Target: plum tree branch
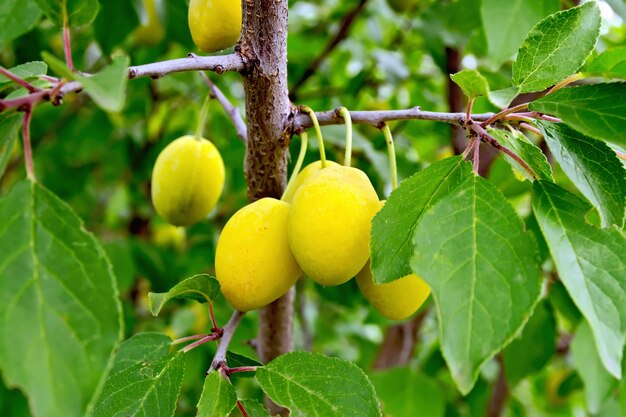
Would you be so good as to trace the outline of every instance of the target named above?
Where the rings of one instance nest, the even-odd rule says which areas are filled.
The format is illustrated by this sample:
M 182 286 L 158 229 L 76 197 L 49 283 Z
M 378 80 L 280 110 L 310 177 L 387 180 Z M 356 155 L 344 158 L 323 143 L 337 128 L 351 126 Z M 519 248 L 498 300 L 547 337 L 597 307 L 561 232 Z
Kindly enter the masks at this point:
M 185 58 L 181 58 L 128 67 L 128 78 L 132 79 L 144 77 L 150 77 L 154 79 L 167 75 L 180 72 L 197 71 L 211 71 L 221 74 L 227 71 L 241 72 L 245 70 L 247 64 L 240 54 L 234 53 L 229 55 L 215 56 L 199 56 L 192 54 Z M 36 91 L 26 96 L 7 100 L 0 100 L 0 112 L 10 109 L 19 109 L 24 106 L 28 105 L 33 106 L 38 103 L 50 100 L 51 96 L 59 99 L 68 93 L 77 92 L 82 90 L 82 83 L 75 81 L 64 83 L 55 94 L 51 94 L 54 88 Z
M 465 126 L 466 114 L 462 112 L 451 113 L 424 111 L 419 107 L 415 107 L 410 109 L 396 110 L 370 111 L 350 111 L 351 118 L 353 123 L 377 126 L 384 122 L 402 120 L 423 120 L 438 121 L 460 126 Z M 335 125 L 344 123 L 344 119 L 338 115 L 336 110 L 330 110 L 332 111 L 316 112 L 320 125 Z M 294 119 L 293 127 L 295 131 L 307 128 L 312 127 L 313 123 L 308 114 L 300 113 Z M 486 113 L 484 114 L 474 114 L 471 116 L 474 121 L 485 121 L 492 117 L 493 113 Z
M 208 86 L 210 90 L 210 96 L 218 101 L 225 111 L 235 127 L 238 136 L 245 144 L 247 141 L 247 127 L 238 108 L 232 105 L 228 99 L 206 74 L 204 71 L 200 71 L 200 73 L 205 82 Z

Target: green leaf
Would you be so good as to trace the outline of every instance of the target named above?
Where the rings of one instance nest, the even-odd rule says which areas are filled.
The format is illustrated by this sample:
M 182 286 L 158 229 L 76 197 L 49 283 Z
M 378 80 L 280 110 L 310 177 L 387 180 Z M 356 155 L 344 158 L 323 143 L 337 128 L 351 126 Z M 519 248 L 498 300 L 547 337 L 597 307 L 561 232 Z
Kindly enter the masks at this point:
M 489 91 L 488 98 L 491 103 L 500 108 L 507 108 L 510 104 L 518 95 L 520 91 L 520 88 L 516 86 L 494 91 Z
M 38 77 L 47 73 L 47 66 L 45 62 L 39 61 L 32 61 L 27 63 L 16 66 L 9 69 L 11 73 L 23 79 Z M 3 75 L 0 75 L 0 85 L 11 83 L 13 83 L 13 81 Z
M 509 1 L 495 0 L 483 0 L 481 4 L 481 17 L 488 45 L 488 60 L 498 67 L 504 62 L 512 58 L 519 48 L 531 28 L 544 17 L 560 10 L 560 2 L 556 0 L 513 0 Z
M 539 22 L 529 33 L 522 45 L 513 66 L 513 85 L 520 86 L 522 93 L 542 90 L 577 72 L 593 49 L 599 34 L 601 19 L 599 7 L 594 1 L 550 15 Z
M 617 78 L 626 79 L 626 47 L 617 47 L 606 51 L 599 55 L 586 66 L 583 71 L 586 76 L 599 76 L 607 78 Z
M 468 97 L 473 98 L 480 96 L 486 96 L 489 92 L 489 84 L 485 77 L 476 70 L 465 69 L 449 76 L 463 91 Z
M 6 197 L 0 199 L 0 251 L 3 255 L 0 265 L 0 365 L 8 385 L 20 387 L 29 396 L 33 415 L 84 416 L 92 399 L 112 363 L 114 351 L 121 337 L 121 311 L 111 267 L 98 241 L 85 230 L 81 221 L 71 208 L 39 184 L 24 181 L 17 184 Z
M 41 16 L 41 11 L 34 0 L 3 0 L 0 3 L 0 43 L 8 43 L 33 29 Z
M 68 80 L 76 80 L 76 74 L 71 71 L 64 62 L 52 54 L 46 51 L 42 51 L 41 55 L 45 62 L 49 66 L 51 70 L 59 76 Z
M 126 56 L 119 56 L 114 58 L 112 64 L 100 72 L 92 76 L 88 76 L 76 75 L 75 77 L 83 86 L 86 93 L 103 109 L 112 112 L 118 112 L 122 110 L 126 96 L 126 87 L 128 79 L 128 74 L 129 58 Z
M 493 128 L 488 129 L 489 133 L 503 145 L 513 151 L 524 160 L 535 173 L 538 178 L 554 182 L 552 173 L 552 169 L 544 153 L 535 145 L 526 138 L 522 133 L 517 130 L 513 132 Z M 532 182 L 534 179 L 519 163 L 509 156 L 503 153 L 503 157 L 511 166 L 515 170 Z
M 315 353 L 301 352 L 294 352 L 280 356 L 261 368 L 257 370 L 256 378 L 264 391 L 274 402 L 290 409 L 292 417 L 320 416 L 331 417 L 382 416 L 374 388 L 362 370 L 353 363 Z
M 552 309 L 547 302 L 542 302 L 535 309 L 527 324 L 525 326 L 521 335 L 517 338 L 503 351 L 504 365 L 506 376 L 510 386 L 513 387 L 519 382 L 527 376 L 541 371 L 547 364 L 555 353 L 557 341 L 557 323 Z
M 626 171 L 613 150 L 603 142 L 585 136 L 562 124 L 539 121 L 538 124 L 551 151 L 563 170 L 582 193 L 596 208 L 600 213 L 603 225 L 607 226 L 613 224 L 623 228 L 626 212 Z
M 542 181 L 535 181 L 533 189 L 533 210 L 547 242 L 561 280 L 578 308 L 589 323 L 591 327 L 601 360 L 607 370 L 616 377 L 621 377 L 621 362 L 625 341 L 626 319 L 626 305 L 623 301 L 626 297 L 626 264 L 624 258 L 624 248 L 626 248 L 626 237 L 615 228 L 599 229 L 585 222 L 584 219 L 590 207 L 587 203 L 556 185 Z
M 14 144 L 22 124 L 23 119 L 21 115 L 16 113 L 5 116 L 0 116 L 0 178 L 2 178 L 13 149 Z
M 150 308 L 153 315 L 157 316 L 165 304 L 172 299 L 185 299 L 194 300 L 203 303 L 207 302 L 210 303 L 216 297 L 219 292 L 219 284 L 216 279 L 206 274 L 199 274 L 186 279 L 179 283 L 166 293 L 149 293 Z
M 110 373 L 113 374 L 120 371 L 143 362 L 152 362 L 164 358 L 167 354 L 171 346 L 172 340 L 164 334 L 155 332 L 144 332 L 136 334 L 121 344 L 116 355 L 113 367 Z
M 383 410 L 386 417 L 443 417 L 445 409 L 445 399 L 443 391 L 436 383 L 424 375 L 409 368 L 396 368 L 387 371 L 374 373 L 370 376 L 382 403 Z
M 619 381 L 607 372 L 603 365 L 594 342 L 593 334 L 587 322 L 583 322 L 577 330 L 571 345 L 572 358 L 574 367 L 583 381 L 585 396 L 585 401 L 588 409 L 592 415 L 596 415 L 601 410 L 618 386 Z
M 391 282 L 411 273 L 410 260 L 413 254 L 413 249 L 411 241 L 412 232 L 421 219 L 425 211 L 443 197 L 447 195 L 461 183 L 462 178 L 471 173 L 471 168 L 464 164 L 461 157 L 455 156 L 435 163 L 402 182 L 396 190 L 391 193 L 385 205 L 373 219 L 370 244 L 371 250 L 371 266 L 374 280 L 379 283 Z
M 91 417 L 170 417 L 174 415 L 185 368 L 185 355 L 181 351 L 169 355 L 162 359 L 152 362 L 142 362 L 124 370 L 111 375 L 106 381 Z
M 411 263 L 414 272 L 430 285 L 438 311 L 442 352 L 454 379 L 461 392 L 466 395 L 474 385 L 480 366 L 506 345 L 525 324 L 540 296 L 541 274 L 537 244 L 531 232 L 525 234 L 523 223 L 501 192 L 490 182 L 472 173 L 468 162 L 464 162 L 470 172 L 456 189 L 427 211 L 417 225 L 413 234 L 414 254 Z
M 206 377 L 204 382 L 202 394 L 198 404 L 198 417 L 228 417 L 235 406 L 237 399 L 237 395 L 233 386 L 228 380 L 221 376 L 219 372 L 211 371 Z
M 132 1 L 124 0 L 107 0 L 102 3 L 100 12 L 94 22 L 94 33 L 95 37 L 105 54 L 110 54 L 113 49 L 124 41 L 131 32 L 136 29 L 139 23 L 139 18 Z
M 261 404 L 257 401 L 253 399 L 240 400 L 249 417 L 269 417 L 269 413 L 267 409 Z
M 624 146 L 626 142 L 626 83 L 619 83 L 586 85 L 564 88 L 535 101 L 530 104 L 530 109 L 536 111 L 553 115 L 559 117 L 563 122 L 587 136 Z
M 70 27 L 85 25 L 91 23 L 95 19 L 100 7 L 98 0 L 35 0 L 45 15 L 54 22 L 57 26 L 63 26 L 66 15 L 67 16 Z

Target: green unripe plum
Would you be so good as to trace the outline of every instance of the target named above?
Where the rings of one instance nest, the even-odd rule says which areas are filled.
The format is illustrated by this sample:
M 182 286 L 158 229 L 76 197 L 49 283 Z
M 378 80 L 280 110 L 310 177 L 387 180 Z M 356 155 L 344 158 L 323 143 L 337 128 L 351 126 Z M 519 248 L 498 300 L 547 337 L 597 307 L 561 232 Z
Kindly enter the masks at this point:
M 189 226 L 204 218 L 215 206 L 221 194 L 224 184 L 225 170 L 222 158 L 216 147 L 207 139 L 190 136 L 183 136 L 168 144 L 158 156 L 152 174 L 152 198 L 153 204 L 158 214 L 169 223 L 176 226 Z
M 238 311 L 251 311 L 262 307 L 274 301 L 288 292 L 302 274 L 301 270 L 290 250 L 287 239 L 287 219 L 289 212 L 289 204 L 272 198 L 263 198 L 239 210 L 229 219 L 218 240 L 215 259 L 216 277 L 221 286 L 221 290 L 228 302 Z

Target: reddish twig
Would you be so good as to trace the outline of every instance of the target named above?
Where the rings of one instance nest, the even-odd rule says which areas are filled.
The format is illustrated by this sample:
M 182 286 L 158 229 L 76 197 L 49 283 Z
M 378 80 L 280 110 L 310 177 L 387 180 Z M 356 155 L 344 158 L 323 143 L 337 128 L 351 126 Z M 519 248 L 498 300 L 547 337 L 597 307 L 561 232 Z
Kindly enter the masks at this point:
M 24 109 L 23 135 L 24 155 L 27 174 L 28 179 L 32 181 L 36 181 L 36 178 L 34 170 L 34 166 L 32 148 L 31 142 L 30 125 L 31 124 L 33 107 L 29 105 Z
M 236 404 L 243 417 L 249 417 L 249 415 L 245 409 L 242 403 L 238 400 L 237 399 Z
M 216 320 L 214 313 L 213 307 L 211 302 L 208 302 L 208 305 L 210 317 L 212 325 L 212 331 L 216 331 L 219 327 Z
M 473 168 L 475 173 L 478 174 L 479 165 L 480 161 L 480 151 L 479 153 L 481 140 L 479 136 L 475 142 L 474 146 L 473 155 Z
M 533 132 L 541 136 L 542 134 L 542 132 L 538 129 L 535 127 L 527 123 L 520 123 L 520 127 Z
M 186 353 L 195 348 L 201 345 L 210 341 L 214 341 L 219 339 L 222 335 L 218 332 L 215 332 L 197 341 L 186 346 L 181 350 Z
M 217 350 L 211 364 L 210 369 L 220 370 L 222 367 L 226 366 L 226 354 L 234 333 L 245 313 L 239 311 L 235 311 L 223 329 L 223 334 Z
M 488 404 L 486 416 L 489 417 L 500 417 L 502 414 L 509 396 L 509 389 L 505 373 L 505 365 L 501 355 L 497 355 L 496 360 L 499 366 L 499 370 L 497 379 L 494 385 L 490 400 Z
M 485 141 L 495 148 L 511 157 L 534 178 L 537 178 L 537 176 L 530 166 L 524 161 L 515 153 L 502 145 L 485 130 L 482 126 L 474 123 L 471 127 L 478 135 L 479 138 Z
M 484 128 L 497 121 L 501 119 L 505 116 L 509 114 L 518 112 L 526 109 L 529 105 L 529 103 L 523 103 L 513 107 L 505 109 L 495 114 L 481 124 Z
M 194 335 L 185 337 L 172 341 L 172 345 L 175 345 L 187 342 L 205 338 L 206 337 L 210 335 L 208 334 L 197 334 L 199 335 Z
M 70 31 L 67 15 L 64 20 L 63 29 L 63 41 L 65 57 L 67 66 L 70 70 L 70 71 L 74 71 L 75 69 L 72 56 L 71 46 Z
M 33 93 L 39 90 L 39 89 L 20 77 L 14 74 L 2 66 L 0 66 L 0 74 L 4 75 L 5 77 L 27 89 L 30 93 Z

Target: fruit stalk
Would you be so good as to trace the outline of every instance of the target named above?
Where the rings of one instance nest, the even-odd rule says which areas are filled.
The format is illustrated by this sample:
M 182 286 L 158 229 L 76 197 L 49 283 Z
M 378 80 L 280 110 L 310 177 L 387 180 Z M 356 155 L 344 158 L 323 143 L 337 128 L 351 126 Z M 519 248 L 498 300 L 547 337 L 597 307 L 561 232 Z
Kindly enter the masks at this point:
M 391 182 L 392 190 L 396 190 L 398 183 L 397 167 L 395 151 L 395 147 L 392 135 L 389 127 L 385 122 L 382 127 L 382 130 L 387 144 L 389 161 L 390 166 Z
M 341 107 L 337 109 L 338 114 L 343 118 L 346 126 L 346 141 L 344 162 L 344 166 L 348 167 L 351 165 L 352 143 L 352 119 L 350 113 L 347 108 Z
M 299 155 L 290 179 L 285 190 L 280 200 L 285 201 L 285 196 L 288 196 L 290 191 L 295 187 L 297 177 L 299 173 L 302 166 L 308 145 L 308 135 L 305 130 L 300 134 L 301 140 L 301 145 Z M 324 163 L 322 161 L 322 166 Z
M 305 105 L 301 105 L 301 110 L 308 114 L 314 126 L 318 142 L 321 165 L 323 169 L 327 166 L 326 161 L 325 147 L 321 130 L 317 117 L 313 109 Z

